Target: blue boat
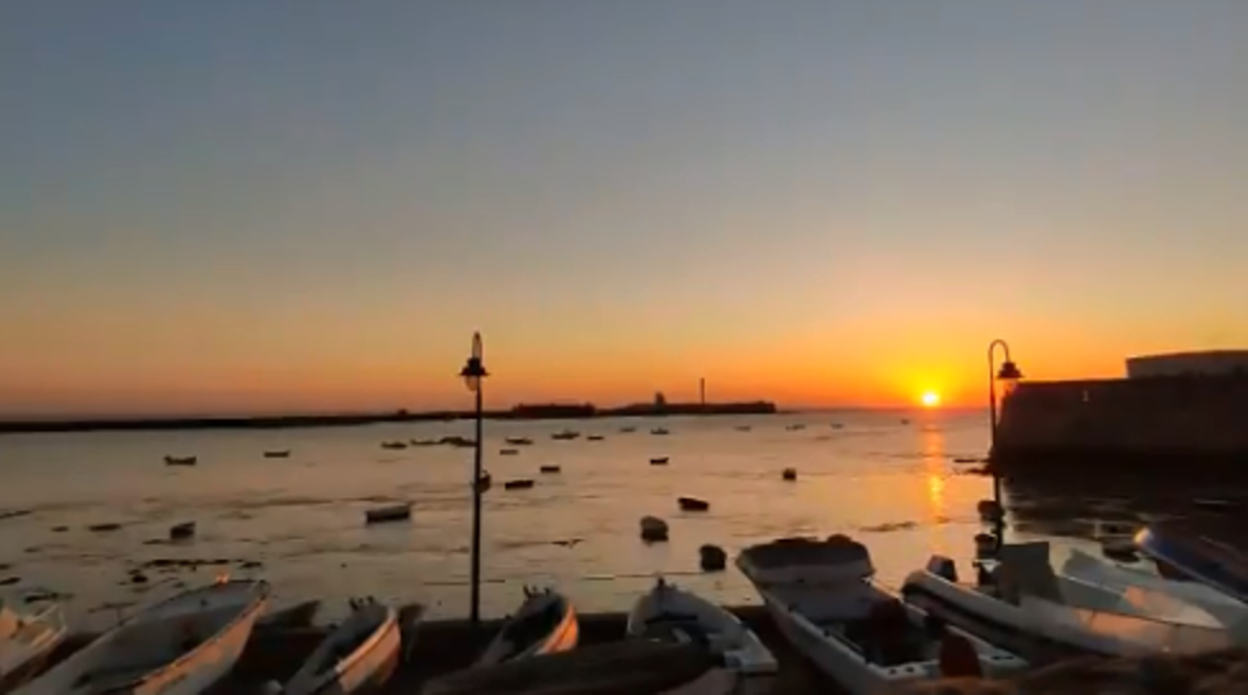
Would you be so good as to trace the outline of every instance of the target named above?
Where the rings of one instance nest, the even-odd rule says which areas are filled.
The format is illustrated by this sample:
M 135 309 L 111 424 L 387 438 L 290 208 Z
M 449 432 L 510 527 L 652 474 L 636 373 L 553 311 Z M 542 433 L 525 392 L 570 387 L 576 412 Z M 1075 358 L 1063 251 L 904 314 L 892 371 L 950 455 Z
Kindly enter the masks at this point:
M 1248 604 L 1248 556 L 1236 549 L 1203 536 L 1187 533 L 1169 525 L 1154 525 L 1143 529 L 1136 534 L 1134 542 L 1139 551 L 1157 564 L 1159 573 L 1169 578 L 1190 580 L 1204 584 Z

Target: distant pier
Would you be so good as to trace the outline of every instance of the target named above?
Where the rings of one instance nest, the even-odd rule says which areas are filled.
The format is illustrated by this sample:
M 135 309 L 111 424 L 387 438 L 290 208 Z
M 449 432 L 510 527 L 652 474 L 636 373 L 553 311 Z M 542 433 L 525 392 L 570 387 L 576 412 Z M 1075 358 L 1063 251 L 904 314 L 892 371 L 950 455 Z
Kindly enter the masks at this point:
M 0 421 L 0 433 L 40 433 L 103 431 L 148 431 L 247 429 L 283 429 L 360 426 L 373 424 L 460 420 L 476 417 L 473 411 L 434 411 L 412 412 L 401 410 L 385 413 L 297 415 L 242 417 L 118 418 L 68 419 L 32 419 Z M 599 408 L 591 404 L 522 404 L 507 410 L 485 411 L 484 418 L 492 420 L 528 420 L 731 415 L 765 415 L 778 413 L 775 403 L 767 401 L 704 403 L 644 403 L 611 408 Z

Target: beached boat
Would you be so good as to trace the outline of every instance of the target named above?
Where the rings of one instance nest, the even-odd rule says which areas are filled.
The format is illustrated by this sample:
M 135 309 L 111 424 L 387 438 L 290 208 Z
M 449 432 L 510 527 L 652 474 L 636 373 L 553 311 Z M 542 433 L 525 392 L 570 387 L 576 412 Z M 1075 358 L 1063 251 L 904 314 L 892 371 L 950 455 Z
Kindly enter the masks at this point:
M 1158 524 L 1143 529 L 1136 534 L 1134 542 L 1139 551 L 1155 563 L 1160 573 L 1170 578 L 1195 581 L 1206 585 L 1240 601 L 1248 603 L 1248 556 L 1235 549 L 1206 537 L 1185 532 L 1173 525 Z
M 0 692 L 5 692 L 21 684 L 43 667 L 51 654 L 69 634 L 62 606 L 58 604 L 49 605 L 35 612 L 19 611 L 0 597 Z
M 258 631 L 263 630 L 274 630 L 306 627 L 311 625 L 320 608 L 321 602 L 318 598 L 301 602 L 276 610 L 271 610 L 262 615 L 255 623 L 254 629 Z
M 532 695 L 536 693 L 564 693 L 582 695 L 743 695 L 747 692 L 737 688 L 739 681 L 738 674 L 722 666 L 714 655 L 694 644 L 677 644 L 644 640 L 623 640 L 585 647 L 532 659 L 523 659 L 490 666 L 475 667 L 432 679 L 421 690 L 422 695 Z
M 555 440 L 574 440 L 580 437 L 580 433 L 572 430 L 564 430 L 552 434 L 551 438 Z
M 903 604 L 894 594 L 872 583 L 874 567 L 866 547 L 841 535 L 822 541 L 811 539 L 785 539 L 744 549 L 737 559 L 737 565 L 758 591 L 780 631 L 825 674 L 852 695 L 884 692 L 913 682 L 940 678 L 939 652 L 942 638 L 929 629 L 927 612 L 915 606 Z M 975 649 L 982 674 L 994 678 L 1027 667 L 1022 658 L 951 626 L 951 632 L 967 639 Z
M 573 649 L 578 645 L 579 627 L 576 614 L 571 604 L 563 595 L 549 589 L 537 590 L 526 587 L 524 601 L 514 615 L 509 618 L 495 638 L 475 662 L 478 667 L 561 652 Z
M 629 613 L 626 630 L 629 637 L 677 643 L 691 643 L 699 645 L 721 658 L 725 667 L 744 676 L 774 676 L 778 671 L 776 660 L 759 638 L 734 615 L 723 608 L 705 600 L 693 593 L 669 584 L 660 578 L 652 589 L 637 600 Z
M 1102 585 L 1056 574 L 1049 563 L 1047 542 L 1002 545 L 997 565 L 975 585 L 959 584 L 953 561 L 936 555 L 925 568 L 909 575 L 901 589 L 907 601 L 965 629 L 994 639 L 1007 646 L 1022 649 L 1026 645 L 1043 651 L 1047 658 L 1079 653 L 1129 657 L 1161 653 L 1186 654 L 1233 646 L 1237 635 L 1200 607 L 1157 592 L 1147 596 L 1141 588 L 1131 592 L 1141 599 L 1134 605 L 1128 596 Z
M 269 593 L 268 583 L 261 581 L 225 581 L 189 591 L 149 607 L 126 620 L 25 687 L 15 691 L 19 695 L 81 695 L 111 693 L 178 695 L 198 695 L 230 672 L 241 654 L 256 621 L 265 609 Z
M 370 599 L 352 602 L 352 614 L 323 640 L 304 664 L 280 691 L 285 695 L 348 695 L 384 685 L 390 678 L 399 662 L 401 650 L 400 626 L 396 609 Z
M 1197 606 L 1216 618 L 1224 625 L 1230 626 L 1248 621 L 1248 605 L 1204 584 L 1197 582 L 1174 580 L 1144 571 L 1111 564 L 1075 548 L 1061 568 L 1061 575 L 1091 584 L 1095 584 L 1122 596 L 1124 601 L 1144 612 L 1175 610 L 1170 606 L 1174 603 L 1166 599 L 1158 600 L 1154 596 L 1173 597 L 1185 603 Z

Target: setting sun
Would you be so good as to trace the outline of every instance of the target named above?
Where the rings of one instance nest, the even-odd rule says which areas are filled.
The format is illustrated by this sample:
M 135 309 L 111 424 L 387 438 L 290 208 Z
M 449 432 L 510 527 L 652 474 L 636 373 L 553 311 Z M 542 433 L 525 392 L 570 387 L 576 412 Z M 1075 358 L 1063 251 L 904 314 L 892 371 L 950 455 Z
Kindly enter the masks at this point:
M 922 394 L 921 398 L 921 402 L 924 407 L 932 408 L 936 407 L 940 404 L 941 400 L 940 394 L 934 391 L 927 391 Z

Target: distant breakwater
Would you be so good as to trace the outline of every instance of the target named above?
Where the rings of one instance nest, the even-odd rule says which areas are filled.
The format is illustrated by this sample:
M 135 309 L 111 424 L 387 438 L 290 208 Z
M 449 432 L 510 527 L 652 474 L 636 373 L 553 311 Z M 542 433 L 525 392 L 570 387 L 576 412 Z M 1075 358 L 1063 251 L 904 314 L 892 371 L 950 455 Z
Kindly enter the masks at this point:
M 144 431 L 254 429 L 282 429 L 361 426 L 370 424 L 460 420 L 475 418 L 475 411 L 433 411 L 413 412 L 400 410 L 384 413 L 216 417 L 52 419 L 32 419 L 0 421 L 0 433 L 57 433 L 103 431 Z M 674 404 L 637 404 L 611 408 L 599 408 L 591 404 L 518 405 L 508 410 L 490 410 L 483 413 L 484 418 L 492 420 L 537 420 L 606 418 L 775 414 L 779 411 L 774 403 L 766 401 L 745 402 Z

